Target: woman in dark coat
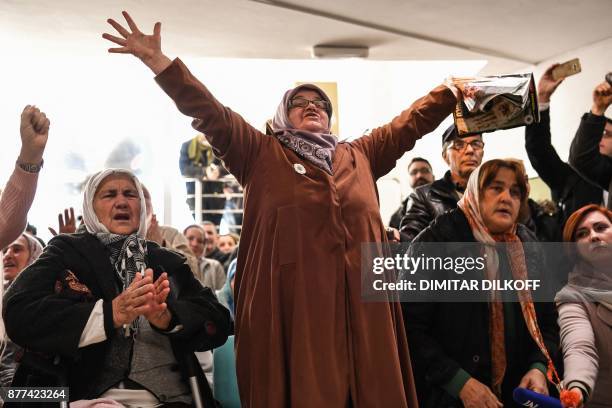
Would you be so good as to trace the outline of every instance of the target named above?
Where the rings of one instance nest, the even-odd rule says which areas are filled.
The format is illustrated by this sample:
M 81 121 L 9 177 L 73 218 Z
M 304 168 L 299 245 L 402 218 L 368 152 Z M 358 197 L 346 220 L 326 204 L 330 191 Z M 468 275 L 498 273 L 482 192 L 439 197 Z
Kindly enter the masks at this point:
M 513 407 L 512 394 L 514 388 L 520 386 L 541 393 L 548 394 L 546 376 L 550 356 L 546 350 L 553 352 L 558 348 L 558 331 L 554 306 L 550 303 L 534 303 L 528 290 L 508 293 L 502 300 L 499 294 L 491 295 L 485 293 L 489 301 L 402 303 L 407 334 L 412 353 L 420 405 L 424 407 L 502 407 Z M 456 209 L 441 215 L 415 238 L 409 251 L 410 256 L 416 256 L 431 242 L 442 243 L 479 242 L 487 245 L 480 247 L 470 246 L 472 253 L 461 253 L 460 256 L 484 256 L 478 252 L 485 248 L 486 267 L 481 271 L 459 275 L 449 272 L 456 279 L 484 278 L 489 279 L 537 279 L 542 270 L 541 256 L 533 245 L 520 245 L 536 239 L 527 228 L 517 222 L 521 209 L 526 204 L 527 192 L 522 163 L 511 160 L 490 160 L 472 173 L 465 192 Z M 449 250 L 460 245 L 450 243 Z M 438 244 L 438 252 L 447 250 Z M 490 244 L 505 243 L 496 247 Z
M 8 335 L 16 343 L 26 348 L 31 355 L 22 361 L 33 361 L 41 355 L 60 356 L 65 371 L 63 380 L 70 389 L 70 400 L 105 398 L 130 406 L 135 405 L 143 407 L 169 403 L 188 406 L 192 401 L 189 386 L 185 379 L 184 370 L 188 361 L 194 362 L 193 351 L 209 350 L 224 343 L 230 329 L 229 312 L 217 302 L 210 289 L 202 287 L 194 277 L 184 257 L 144 240 L 146 213 L 141 185 L 129 170 L 110 169 L 94 175 L 86 186 L 83 212 L 87 233 L 61 234 L 52 239 L 39 259 L 20 274 L 6 294 L 4 301 L 4 317 Z M 28 371 L 32 366 L 22 363 L 17 372 L 13 385 L 49 385 L 49 379 Z M 199 372 L 200 383 L 204 376 Z

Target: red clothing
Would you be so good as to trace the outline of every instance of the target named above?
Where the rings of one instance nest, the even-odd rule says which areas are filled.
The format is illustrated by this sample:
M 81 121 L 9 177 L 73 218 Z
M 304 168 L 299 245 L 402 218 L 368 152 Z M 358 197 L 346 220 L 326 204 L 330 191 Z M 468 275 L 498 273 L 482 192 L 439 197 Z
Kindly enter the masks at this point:
M 183 113 L 194 118 L 194 128 L 204 133 L 227 168 L 244 187 L 244 219 L 235 282 L 237 294 L 236 330 L 237 374 L 242 404 L 247 407 L 343 407 L 351 399 L 354 407 L 416 407 L 417 403 L 400 306 L 396 303 L 364 303 L 361 297 L 361 243 L 386 241 L 384 226 L 380 216 L 375 180 L 390 171 L 403 153 L 411 149 L 418 138 L 434 129 L 453 109 L 456 101 L 451 91 L 441 86 L 417 101 L 393 121 L 350 143 L 338 143 L 333 160 L 333 175 L 328 174 L 283 146 L 276 138 L 262 134 L 229 109 L 221 105 L 178 59 L 155 79 Z

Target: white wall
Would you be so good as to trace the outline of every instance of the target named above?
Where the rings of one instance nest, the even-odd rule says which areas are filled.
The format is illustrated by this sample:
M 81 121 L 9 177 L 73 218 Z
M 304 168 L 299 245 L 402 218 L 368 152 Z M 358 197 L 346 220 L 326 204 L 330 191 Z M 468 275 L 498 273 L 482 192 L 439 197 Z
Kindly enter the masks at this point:
M 582 66 L 582 72 L 565 80 L 556 91 L 551 100 L 551 122 L 552 142 L 563 161 L 568 159 L 570 145 L 583 113 L 589 111 L 592 103 L 592 92 L 596 85 L 604 81 L 606 73 L 612 71 L 612 38 L 596 43 L 596 44 L 563 54 L 534 66 L 527 67 L 521 72 L 533 72 L 536 82 L 549 66 L 557 62 L 562 63 L 574 58 L 579 58 Z M 537 175 L 528 163 L 527 156 L 524 150 L 524 128 L 519 128 L 487 134 L 486 159 L 499 157 L 501 152 L 511 157 L 516 157 L 524 159 L 532 177 Z
M 152 74 L 137 60 L 128 56 L 106 54 L 103 44 L 94 44 L 101 49 L 97 55 L 77 56 L 68 49 L 32 49 L 31 42 L 13 36 L 0 79 L 3 98 L 0 98 L 0 130 L 5 142 L 0 152 L 0 184 L 4 184 L 13 166 L 19 147 L 19 115 L 25 104 L 36 104 L 47 113 L 52 122 L 44 169 L 41 173 L 38 192 L 29 217 L 43 238 L 49 239 L 48 226 L 55 226 L 58 212 L 68 206 L 81 207 L 81 198 L 73 187 L 84 179 L 87 174 L 101 169 L 108 154 L 119 141 L 130 138 L 144 150 L 139 164 L 143 180 L 151 189 L 156 213 L 164 214 L 164 185 L 169 186 L 172 199 L 171 223 L 179 229 L 191 222 L 184 200 L 184 185 L 177 170 L 180 144 L 194 135 L 189 119 L 180 114 L 170 100 L 154 83 Z M 387 62 L 353 60 L 335 61 L 241 60 L 185 58 L 185 62 L 221 101 L 240 113 L 253 125 L 259 128 L 272 116 L 284 92 L 297 81 L 332 81 L 338 83 L 340 130 L 340 138 L 357 138 L 367 129 L 387 122 L 413 101 L 441 82 L 448 74 L 473 75 L 483 67 L 485 61 Z M 439 137 L 429 136 L 418 144 L 420 151 L 439 150 Z M 79 170 L 69 169 L 68 156 L 82 157 L 85 167 Z M 383 194 L 382 204 L 397 201 L 386 199 Z
M 603 41 L 563 54 L 534 66 L 527 66 L 517 72 L 533 72 L 536 82 L 550 65 L 557 62 L 562 63 L 574 58 L 580 58 L 582 72 L 565 80 L 556 91 L 551 100 L 551 128 L 553 145 L 562 159 L 567 160 L 572 139 L 584 113 L 590 110 L 592 102 L 592 92 L 596 85 L 604 81 L 605 74 L 612 71 L 612 37 Z M 485 134 L 484 139 L 486 143 L 484 161 L 496 158 L 514 157 L 523 160 L 531 177 L 538 177 L 531 166 L 524 148 L 524 127 Z M 429 142 L 438 137 L 443 129 L 442 127 L 429 136 L 412 151 L 405 155 L 388 177 L 400 180 L 402 197 L 406 196 L 409 192 L 406 167 L 410 157 L 421 156 L 431 160 L 435 177 L 441 177 L 448 167 L 442 160 L 439 146 Z M 385 182 L 378 186 L 386 193 L 381 195 L 381 211 L 384 221 L 388 221 L 389 217 L 397 207 L 398 193 L 391 188 L 391 182 Z M 508 74 L 513 72 L 500 72 L 497 74 Z M 612 115 L 609 108 L 606 115 Z
M 537 65 L 534 70 L 538 78 L 550 65 L 556 62 L 564 62 L 574 58 L 579 58 L 582 66 L 582 72 L 565 80 L 556 91 L 551 100 L 551 130 L 554 144 L 562 159 L 568 159 L 570 145 L 581 118 L 584 113 L 590 110 L 592 103 L 592 92 L 597 85 L 605 81 L 605 76 L 608 72 L 612 72 L 612 37 L 608 39 L 580 49 L 566 53 Z M 612 112 L 608 110 L 606 115 L 610 116 Z
M 65 44 L 35 41 L 25 33 L 3 31 L 0 27 L 0 36 L 3 40 L 3 69 L 0 79 L 0 131 L 4 142 L 0 151 L 0 185 L 5 182 L 12 169 L 19 147 L 19 115 L 24 105 L 34 103 L 47 112 L 53 123 L 38 193 L 29 217 L 44 238 L 50 238 L 45 227 L 55 225 L 57 212 L 68 206 L 80 207 L 80 195 L 67 187 L 67 182 L 79 183 L 86 175 L 101 168 L 108 153 L 121 139 L 132 138 L 143 150 L 140 166 L 143 172 L 143 179 L 150 187 L 158 214 L 167 214 L 176 227 L 181 228 L 191 221 L 184 202 L 184 187 L 178 171 L 178 155 L 180 144 L 194 135 L 189 118 L 183 117 L 153 81 L 153 76 L 140 62 L 129 56 L 107 55 L 105 42 L 99 38 L 87 38 L 81 46 L 89 51 L 82 55 Z M 385 123 L 416 99 L 450 75 L 464 76 L 478 74 L 487 61 L 363 61 L 359 60 L 327 61 L 198 59 L 184 58 L 192 70 L 221 101 L 240 113 L 253 125 L 261 128 L 266 119 L 272 116 L 284 91 L 296 81 L 331 81 L 338 83 L 340 138 L 356 138 L 368 129 Z M 553 97 L 553 141 L 562 157 L 566 158 L 569 145 L 582 113 L 589 109 L 591 90 L 611 67 L 612 38 L 600 43 L 560 56 L 554 61 L 564 61 L 574 57 L 581 58 L 583 73 L 567 80 Z M 438 129 L 418 142 L 415 148 L 400 160 L 396 169 L 380 182 L 381 211 L 385 221 L 408 191 L 405 168 L 410 158 L 417 155 L 430 159 L 437 177 L 442 175 L 446 167 L 440 156 L 440 135 L 450 122 L 449 117 Z M 523 129 L 487 134 L 485 159 L 511 156 L 526 159 L 523 146 Z M 69 155 L 79 155 L 86 165 L 80 170 L 69 170 L 66 159 Z M 168 186 L 172 202 L 172 211 L 163 208 L 164 186 Z M 524 71 L 535 70 L 537 78 L 547 65 L 548 61 L 535 67 L 526 67 Z

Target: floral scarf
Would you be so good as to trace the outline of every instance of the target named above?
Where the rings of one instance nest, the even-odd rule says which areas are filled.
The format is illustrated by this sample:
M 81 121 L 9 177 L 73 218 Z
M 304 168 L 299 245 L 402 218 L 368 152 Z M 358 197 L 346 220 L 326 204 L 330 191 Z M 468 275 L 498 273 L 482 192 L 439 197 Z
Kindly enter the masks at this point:
M 326 94 L 318 87 L 312 84 L 304 84 L 287 91 L 278 107 L 272 122 L 273 136 L 277 138 L 282 144 L 304 159 L 309 161 L 330 174 L 333 174 L 332 167 L 332 161 L 337 143 L 337 137 L 330 132 L 332 113 L 331 102 Z M 305 89 L 312 90 L 320 94 L 321 98 L 329 103 L 329 108 L 327 112 L 329 120 L 327 132 L 322 133 L 315 133 L 294 128 L 290 120 L 288 115 L 291 99 L 300 91 Z

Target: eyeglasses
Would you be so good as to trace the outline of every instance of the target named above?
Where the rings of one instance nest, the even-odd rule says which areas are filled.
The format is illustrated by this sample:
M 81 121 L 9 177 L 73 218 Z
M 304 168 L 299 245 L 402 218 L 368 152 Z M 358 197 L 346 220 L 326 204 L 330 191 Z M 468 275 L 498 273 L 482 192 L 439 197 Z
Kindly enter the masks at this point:
M 474 140 L 468 143 L 464 142 L 464 141 L 455 139 L 457 140 L 453 140 L 449 147 L 457 151 L 462 151 L 466 149 L 467 145 L 471 146 L 473 150 L 478 151 L 482 150 L 484 147 L 484 142 L 480 140 Z
M 605 138 L 612 138 L 612 132 L 608 130 L 604 130 L 602 137 Z
M 319 99 L 311 100 L 301 97 L 296 97 L 290 100 L 290 108 L 298 107 L 305 108 L 311 103 L 317 108 L 323 110 L 329 110 L 329 102 Z

